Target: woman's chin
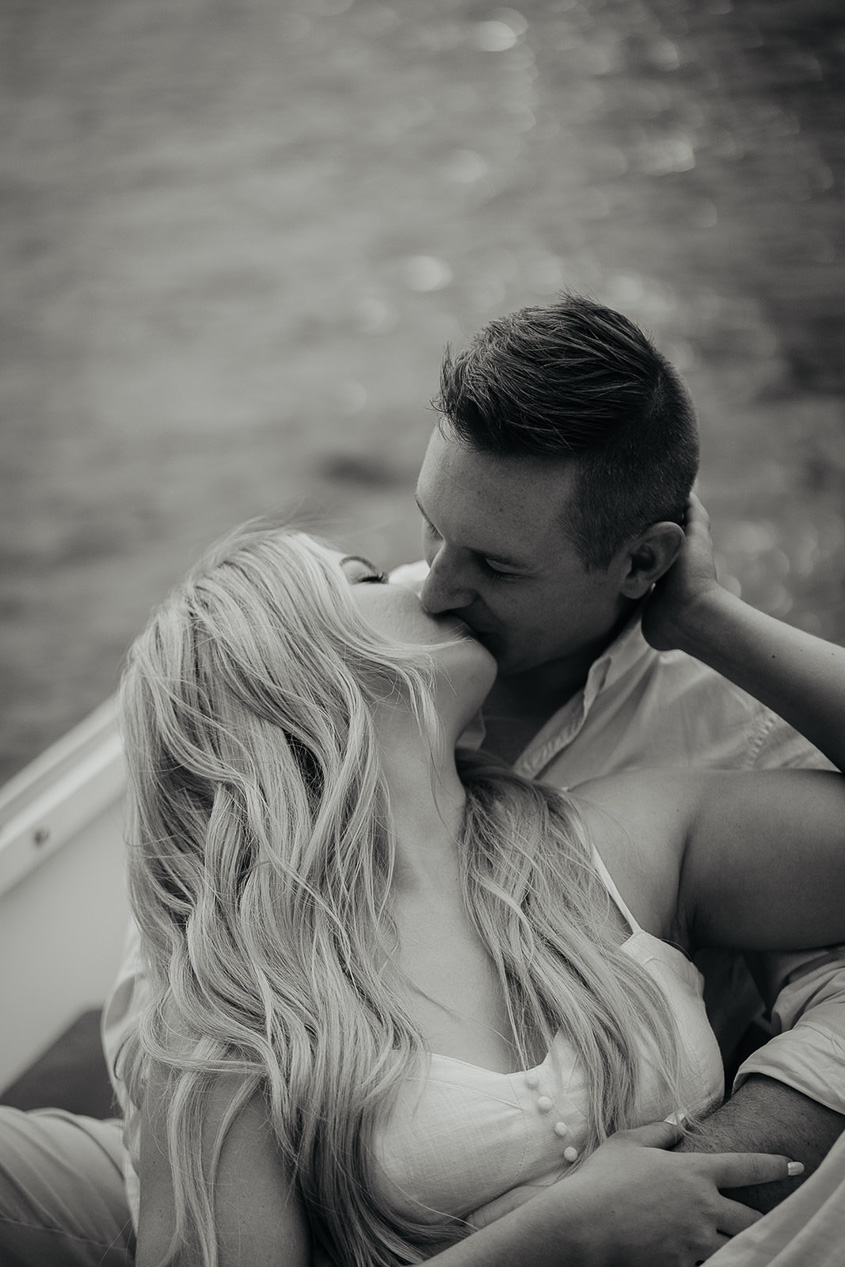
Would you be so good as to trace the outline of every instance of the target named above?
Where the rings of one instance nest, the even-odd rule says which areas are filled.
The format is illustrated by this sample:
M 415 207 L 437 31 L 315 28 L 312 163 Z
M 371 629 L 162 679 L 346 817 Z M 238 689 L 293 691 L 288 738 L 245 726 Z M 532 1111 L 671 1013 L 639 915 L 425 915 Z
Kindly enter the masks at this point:
M 481 708 L 495 681 L 498 666 L 491 653 L 476 639 L 471 637 L 442 650 L 443 688 L 439 693 L 438 708 L 441 713 L 441 720 L 445 722 L 445 713 L 454 718 L 460 734 Z

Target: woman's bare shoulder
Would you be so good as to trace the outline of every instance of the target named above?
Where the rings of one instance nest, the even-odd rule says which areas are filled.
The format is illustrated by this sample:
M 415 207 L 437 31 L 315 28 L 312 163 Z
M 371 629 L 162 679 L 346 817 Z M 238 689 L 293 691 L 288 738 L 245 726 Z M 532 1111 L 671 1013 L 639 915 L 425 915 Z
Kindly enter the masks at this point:
M 642 927 L 658 936 L 678 940 L 679 883 L 689 823 L 689 808 L 696 801 L 700 782 L 697 775 L 668 769 L 644 769 L 625 772 L 593 780 L 573 790 L 572 796 L 586 824 L 590 837 L 627 904 Z
M 254 1267 L 310 1267 L 312 1256 L 307 1220 L 274 1135 L 263 1094 L 258 1090 L 239 1110 L 227 1130 L 218 1165 L 214 1194 L 220 1250 L 219 1267 L 248 1262 Z M 167 1115 L 171 1084 L 160 1073 L 149 1080 L 140 1125 L 140 1206 L 137 1267 L 162 1261 L 177 1223 L 173 1176 L 167 1145 Z M 242 1084 L 238 1074 L 216 1076 L 204 1097 L 203 1159 L 207 1165 L 217 1132 Z M 180 1250 L 179 1267 L 192 1267 L 202 1261 L 198 1252 L 194 1258 L 186 1247 Z

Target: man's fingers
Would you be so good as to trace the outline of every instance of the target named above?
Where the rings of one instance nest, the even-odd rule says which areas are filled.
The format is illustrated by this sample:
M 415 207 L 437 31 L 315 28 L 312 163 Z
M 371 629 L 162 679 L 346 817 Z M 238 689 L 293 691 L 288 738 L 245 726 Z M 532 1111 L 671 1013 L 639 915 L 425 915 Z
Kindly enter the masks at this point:
M 762 1153 L 727 1153 L 710 1155 L 707 1159 L 714 1166 L 711 1172 L 717 1187 L 721 1189 L 729 1189 L 782 1180 L 802 1172 L 803 1166 L 782 1156 Z

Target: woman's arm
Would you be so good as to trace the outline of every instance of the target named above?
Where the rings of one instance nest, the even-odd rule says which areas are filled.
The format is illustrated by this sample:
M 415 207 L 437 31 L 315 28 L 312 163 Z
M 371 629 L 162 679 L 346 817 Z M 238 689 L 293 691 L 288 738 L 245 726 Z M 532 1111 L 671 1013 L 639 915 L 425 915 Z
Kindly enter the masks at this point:
M 531 1262 L 532 1267 L 662 1267 L 677 1267 L 706 1257 L 758 1217 L 754 1212 L 720 1194 L 720 1187 L 784 1180 L 790 1172 L 786 1158 L 761 1154 L 681 1155 L 665 1151 L 678 1141 L 679 1131 L 664 1122 L 612 1136 L 575 1174 L 530 1197 L 516 1193 L 496 1221 L 428 1260 L 437 1267 L 511 1267 L 515 1261 Z M 235 1121 L 222 1151 L 216 1195 L 221 1267 L 311 1267 L 312 1257 L 307 1220 L 278 1154 L 260 1097 L 256 1097 Z M 136 1261 L 139 1267 L 160 1267 L 176 1222 L 171 1179 L 158 1107 L 143 1123 L 141 1155 L 141 1213 Z M 213 1128 L 228 1106 L 229 1094 L 223 1079 L 209 1099 L 208 1126 Z M 175 1261 L 179 1267 L 199 1267 L 201 1255 L 184 1247 Z
M 842 854 L 841 810 L 835 784 L 776 783 L 756 788 L 744 821 L 729 803 L 739 784 L 724 784 L 724 799 L 716 778 L 711 781 L 697 825 L 697 846 L 688 848 L 681 875 L 688 925 L 679 920 L 673 933 L 679 940 L 747 944 L 750 936 L 775 946 L 797 931 L 789 925 L 800 914 L 808 943 L 842 938 L 842 928 L 825 933 L 815 924 L 818 907 L 808 889 L 826 885 L 825 867 L 817 868 L 815 850 L 819 846 L 838 864 Z M 678 647 L 695 654 L 781 714 L 841 768 L 845 736 L 845 690 L 842 667 L 843 651 L 758 614 L 716 588 L 707 516 L 695 498 L 688 513 L 686 545 L 679 560 L 656 591 L 644 614 L 643 631 L 659 649 Z M 842 1129 L 842 1117 L 795 1088 L 804 1085 L 801 1072 L 809 1056 L 799 1034 L 782 1036 L 771 1076 L 753 1076 L 680 1147 L 695 1150 L 723 1150 L 747 1147 L 790 1152 L 808 1162 L 811 1172 Z M 842 1050 L 839 1028 L 824 1014 L 816 1024 L 815 1000 L 809 995 L 807 1018 L 814 1040 L 831 1053 Z M 787 1185 L 771 1185 L 734 1194 L 763 1211 L 789 1194 Z M 675 815 L 681 820 L 694 794 L 692 789 L 687 804 L 679 806 Z M 793 1068 L 798 1080 L 794 1086 L 788 1081 Z
M 754 774 L 717 771 L 685 772 L 669 770 L 619 776 L 593 784 L 588 795 L 625 826 L 641 848 L 635 853 L 610 839 L 611 864 L 615 853 L 624 892 L 629 879 L 636 898 L 638 879 L 645 927 L 683 941 L 691 949 L 710 944 L 745 949 L 809 947 L 845 940 L 845 778 L 827 771 L 771 771 Z M 689 504 L 684 550 L 645 606 L 643 630 L 650 643 L 661 649 L 677 648 L 695 656 L 776 711 L 822 751 L 840 770 L 845 768 L 845 650 L 756 611 L 723 589 L 716 580 L 707 512 L 694 496 Z M 645 859 L 643 877 L 624 874 Z
M 797 1175 L 803 1168 L 781 1157 L 764 1154 L 683 1155 L 665 1151 L 678 1142 L 680 1132 L 668 1123 L 662 1122 L 615 1134 L 572 1175 L 540 1191 L 519 1188 L 488 1208 L 494 1218 L 510 1205 L 510 1211 L 450 1249 L 428 1260 L 440 1267 L 512 1267 L 513 1262 L 528 1262 L 534 1267 L 681 1267 L 704 1259 L 761 1216 L 723 1195 L 720 1189 L 750 1183 L 766 1183 Z
M 310 1235 L 307 1220 L 269 1126 L 263 1098 L 257 1094 L 234 1120 L 222 1148 L 215 1189 L 215 1197 L 220 1250 L 219 1267 L 310 1267 L 312 1259 Z M 153 1077 L 141 1117 L 140 1180 L 141 1196 L 136 1267 L 161 1267 L 176 1226 L 173 1178 L 166 1147 L 164 1083 Z M 220 1077 L 207 1097 L 204 1137 L 210 1144 L 229 1106 L 235 1086 L 234 1078 Z M 200 1249 L 183 1245 L 174 1261 L 175 1267 L 202 1267 Z
M 709 529 L 709 516 L 698 498 L 691 496 L 685 527 L 686 541 L 679 558 L 654 591 L 644 610 L 643 631 L 648 641 L 659 650 L 680 649 L 701 660 L 777 713 L 821 750 L 839 770 L 845 770 L 845 648 L 833 645 L 758 611 L 726 591 L 716 580 Z

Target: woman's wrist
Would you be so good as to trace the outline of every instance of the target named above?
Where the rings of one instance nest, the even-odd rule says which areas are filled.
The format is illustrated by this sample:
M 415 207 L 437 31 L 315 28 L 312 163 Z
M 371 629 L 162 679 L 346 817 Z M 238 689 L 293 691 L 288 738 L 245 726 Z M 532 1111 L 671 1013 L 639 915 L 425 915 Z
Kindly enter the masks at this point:
M 538 1207 L 536 1212 L 540 1217 L 550 1242 L 556 1244 L 558 1257 L 556 1261 L 565 1263 L 567 1267 L 607 1267 L 607 1260 L 602 1248 L 604 1239 L 600 1231 L 601 1210 L 597 1207 L 595 1186 L 579 1170 L 548 1187 L 529 1204 Z
M 676 613 L 673 625 L 674 636 L 673 641 L 676 648 L 710 665 L 715 658 L 721 659 L 724 646 L 730 642 L 730 631 L 746 604 L 715 581 L 701 589 Z

